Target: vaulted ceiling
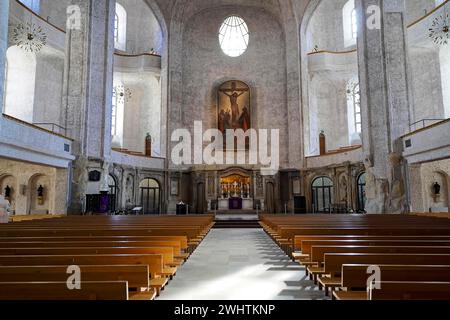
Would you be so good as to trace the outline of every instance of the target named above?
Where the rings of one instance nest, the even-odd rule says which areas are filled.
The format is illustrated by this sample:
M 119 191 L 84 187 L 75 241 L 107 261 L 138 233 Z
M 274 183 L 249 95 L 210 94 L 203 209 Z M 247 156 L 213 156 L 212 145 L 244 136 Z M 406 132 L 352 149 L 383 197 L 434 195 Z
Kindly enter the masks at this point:
M 169 24 L 171 19 L 182 19 L 184 20 L 189 18 L 201 11 L 210 8 L 215 8 L 223 6 L 248 6 L 261 8 L 270 12 L 277 17 L 281 17 L 283 8 L 290 8 L 291 12 L 296 14 L 300 13 L 300 15 L 310 0 L 146 0 L 149 2 L 156 1 L 167 23 Z

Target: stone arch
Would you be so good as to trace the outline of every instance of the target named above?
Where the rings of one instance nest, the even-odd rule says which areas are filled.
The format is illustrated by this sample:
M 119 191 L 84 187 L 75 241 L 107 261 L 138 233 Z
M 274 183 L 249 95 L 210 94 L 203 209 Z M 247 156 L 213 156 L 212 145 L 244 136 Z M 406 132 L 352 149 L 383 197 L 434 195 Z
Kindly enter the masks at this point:
M 6 173 L 0 175 L 0 194 L 1 194 L 5 197 L 6 197 L 5 190 L 8 185 L 10 189 L 10 194 L 9 199 L 7 199 L 10 203 L 12 211 L 13 209 L 14 211 L 16 197 L 19 193 L 19 191 L 16 177 L 11 174 Z
M 438 182 L 441 187 L 440 194 L 438 198 L 434 199 L 433 189 L 431 185 L 429 188 L 429 192 L 427 193 L 431 194 L 431 203 L 432 203 L 439 206 L 439 207 L 448 208 L 450 207 L 450 178 L 449 174 L 441 170 L 438 170 L 433 172 L 433 178 L 432 176 L 433 181 L 432 183 Z
M 50 210 L 50 204 L 52 197 L 53 197 L 50 178 L 47 175 L 38 173 L 31 176 L 28 182 L 28 202 L 27 206 L 28 210 L 27 214 L 48 214 Z M 38 189 L 42 186 L 43 190 L 42 197 Z

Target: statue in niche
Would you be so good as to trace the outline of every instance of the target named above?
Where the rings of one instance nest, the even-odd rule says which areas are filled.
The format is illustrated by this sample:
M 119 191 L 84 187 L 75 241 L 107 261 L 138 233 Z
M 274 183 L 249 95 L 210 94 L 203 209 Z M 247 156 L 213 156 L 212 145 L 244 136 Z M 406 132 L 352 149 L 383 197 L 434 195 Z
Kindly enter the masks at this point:
M 5 189 L 5 194 L 4 198 L 7 200 L 10 200 L 11 196 L 11 189 L 9 185 L 7 185 Z
M 402 155 L 395 152 L 389 153 L 389 160 L 391 167 L 391 178 L 390 203 L 389 212 L 394 213 L 399 213 L 406 212 L 408 204 L 406 198 L 406 192 L 403 179 L 401 174 L 402 168 L 401 169 L 403 159 Z
M 43 205 L 44 203 L 44 189 L 42 185 L 41 184 L 37 190 L 37 197 L 38 203 L 39 205 Z
M 440 195 L 441 186 L 440 185 L 438 182 L 435 182 L 433 186 L 433 191 L 434 195 Z

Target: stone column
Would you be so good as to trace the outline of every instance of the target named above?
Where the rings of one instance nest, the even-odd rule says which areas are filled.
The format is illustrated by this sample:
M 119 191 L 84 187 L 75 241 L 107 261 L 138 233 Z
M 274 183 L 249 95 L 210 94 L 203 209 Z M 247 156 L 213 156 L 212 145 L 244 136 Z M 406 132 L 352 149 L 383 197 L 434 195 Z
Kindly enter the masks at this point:
M 75 140 L 73 144 L 73 152 L 77 157 L 73 169 L 73 177 L 71 185 L 71 202 L 69 212 L 79 213 L 83 205 L 87 183 L 87 172 L 88 159 L 110 162 L 111 152 L 111 122 L 114 40 L 115 0 L 72 0 L 71 4 L 82 22 L 67 27 L 66 46 L 66 61 L 63 105 L 65 109 L 62 120 L 67 130 L 67 135 Z
M 6 56 L 6 52 L 8 44 L 8 29 L 9 7 L 9 1 L 1 1 L 0 4 L 0 85 L 0 118 L 2 117 L 2 113 L 4 108 L 3 104 L 4 100 L 4 88 L 5 78 Z
M 357 7 L 359 20 L 358 37 L 358 52 L 362 115 L 363 115 L 363 144 L 367 174 L 367 184 L 366 188 L 367 200 L 366 210 L 370 213 L 402 213 L 407 211 L 405 184 L 405 176 L 402 169 L 403 161 L 402 156 L 402 143 L 401 136 L 409 131 L 410 118 L 407 73 L 407 65 L 405 11 L 405 0 L 357 0 Z

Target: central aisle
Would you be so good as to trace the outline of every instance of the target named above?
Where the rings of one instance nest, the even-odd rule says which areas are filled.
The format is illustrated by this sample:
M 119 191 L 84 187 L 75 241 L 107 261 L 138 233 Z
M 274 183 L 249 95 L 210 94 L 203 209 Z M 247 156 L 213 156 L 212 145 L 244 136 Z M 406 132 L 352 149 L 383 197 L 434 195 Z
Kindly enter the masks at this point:
M 318 291 L 317 287 L 305 275 L 304 268 L 290 260 L 262 229 L 212 229 L 208 235 L 186 263 L 178 270 L 177 274 L 157 299 L 166 300 L 273 300 L 310 299 L 325 299 L 323 291 Z

